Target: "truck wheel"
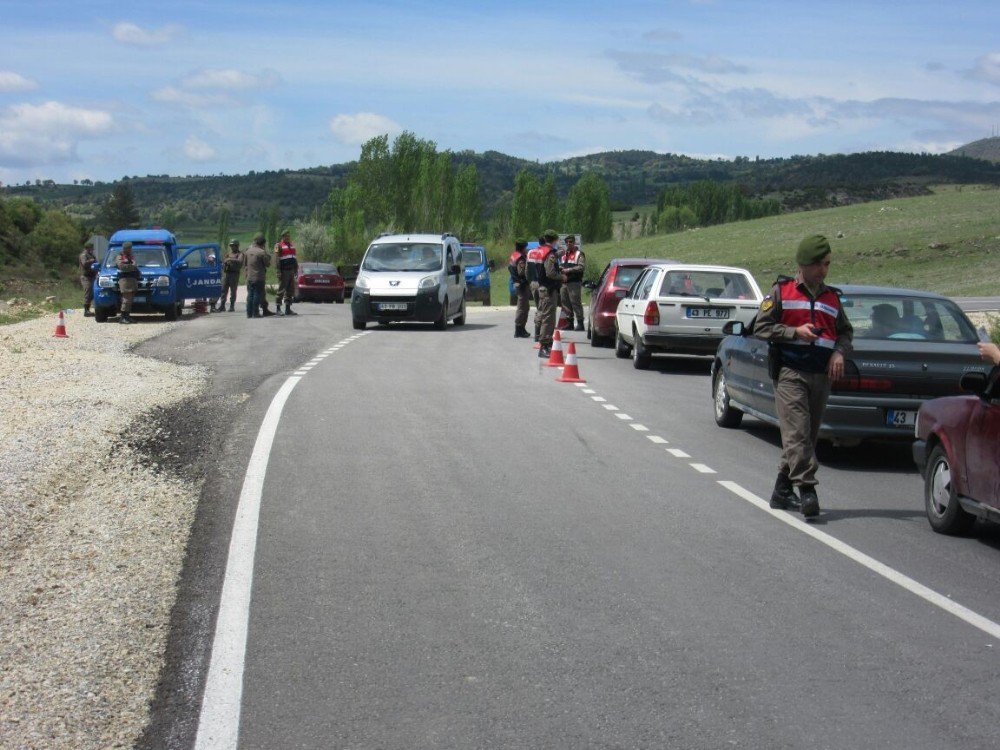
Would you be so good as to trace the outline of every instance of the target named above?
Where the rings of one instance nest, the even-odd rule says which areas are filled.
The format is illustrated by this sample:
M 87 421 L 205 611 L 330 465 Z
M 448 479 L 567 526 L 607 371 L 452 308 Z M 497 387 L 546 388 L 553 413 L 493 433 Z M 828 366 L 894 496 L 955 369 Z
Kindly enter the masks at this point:
M 353 328 L 356 330 L 366 330 L 366 321 L 360 320 L 353 318 Z
M 103 323 L 107 321 L 109 314 L 109 309 L 104 307 L 95 307 L 94 312 L 94 316 L 95 322 L 99 323 Z
M 961 534 L 969 530 L 976 518 L 961 507 L 953 480 L 950 460 L 942 445 L 937 445 L 931 453 L 927 466 L 925 477 L 925 502 L 927 518 L 933 530 L 939 533 L 951 535 Z
M 713 395 L 715 419 L 717 425 L 727 428 L 735 428 L 740 426 L 743 416 L 743 412 L 731 406 L 726 386 L 726 382 L 724 374 L 720 368 L 716 375 L 713 385 Z

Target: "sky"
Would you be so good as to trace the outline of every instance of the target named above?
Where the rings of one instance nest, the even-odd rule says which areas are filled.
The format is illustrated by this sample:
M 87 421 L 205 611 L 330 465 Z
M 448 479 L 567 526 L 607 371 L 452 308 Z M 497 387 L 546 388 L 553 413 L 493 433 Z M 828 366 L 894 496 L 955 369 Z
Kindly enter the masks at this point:
M 456 0 L 368 1 L 340 0 L 113 2 L 102 0 L 0 0 L 0 182 L 116 180 L 124 176 L 233 174 L 344 163 L 358 158 L 361 144 L 377 135 L 409 131 L 447 151 L 495 151 L 543 163 L 602 151 L 638 149 L 704 158 L 768 157 L 881 150 L 939 153 L 1000 132 L 1000 11 L 995 0 L 874 1 L 610 0 L 470 2 Z

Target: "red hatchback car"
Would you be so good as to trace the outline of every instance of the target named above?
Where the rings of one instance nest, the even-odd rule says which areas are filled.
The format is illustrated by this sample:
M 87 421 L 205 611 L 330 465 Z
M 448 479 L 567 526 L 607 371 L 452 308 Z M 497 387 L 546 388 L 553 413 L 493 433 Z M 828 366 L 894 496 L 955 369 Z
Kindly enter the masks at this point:
M 297 286 L 295 301 L 310 301 L 343 303 L 345 298 L 345 283 L 336 266 L 328 263 L 312 262 L 299 263 L 296 282 Z
M 934 399 L 926 402 L 919 409 L 915 428 L 916 440 L 913 446 L 913 457 L 925 480 L 925 503 L 928 520 L 935 531 L 947 534 L 959 534 L 968 530 L 978 516 L 1000 522 L 1000 367 L 995 367 L 989 375 L 977 372 L 966 373 L 961 380 L 961 386 L 968 394 Z
M 612 346 L 614 342 L 616 313 L 619 301 L 626 295 L 630 286 L 644 268 L 653 263 L 675 262 L 658 258 L 617 258 L 611 260 L 605 268 L 597 282 L 586 282 L 584 286 L 591 290 L 589 313 L 587 327 L 587 336 L 593 347 Z

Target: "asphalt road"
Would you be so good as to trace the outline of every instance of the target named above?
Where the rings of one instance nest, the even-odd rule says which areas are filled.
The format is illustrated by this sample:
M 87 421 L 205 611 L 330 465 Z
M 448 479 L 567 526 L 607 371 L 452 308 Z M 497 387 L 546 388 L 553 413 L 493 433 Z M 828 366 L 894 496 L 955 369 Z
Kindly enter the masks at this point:
M 173 628 L 169 663 L 144 747 L 194 746 L 233 521 L 254 443 L 275 394 L 287 391 L 262 485 L 238 722 L 240 748 L 625 748 L 994 748 L 1000 745 L 999 527 L 982 524 L 966 539 L 935 536 L 922 514 L 922 487 L 905 446 L 823 451 L 819 490 L 824 512 L 812 525 L 765 507 L 779 456 L 777 432 L 748 418 L 740 430 L 722 430 L 713 422 L 707 361 L 695 358 L 657 359 L 645 373 L 578 338 L 578 366 L 587 386 L 556 382 L 558 371 L 541 367 L 529 341 L 512 339 L 511 312 L 471 310 L 466 327 L 391 326 L 354 336 L 347 306 L 299 305 L 299 318 L 248 321 L 240 314 L 205 316 L 145 346 L 142 353 L 204 363 L 216 370 L 217 426 L 198 437 L 212 471 L 196 527 Z M 949 601 L 985 618 L 985 631 L 945 608 Z

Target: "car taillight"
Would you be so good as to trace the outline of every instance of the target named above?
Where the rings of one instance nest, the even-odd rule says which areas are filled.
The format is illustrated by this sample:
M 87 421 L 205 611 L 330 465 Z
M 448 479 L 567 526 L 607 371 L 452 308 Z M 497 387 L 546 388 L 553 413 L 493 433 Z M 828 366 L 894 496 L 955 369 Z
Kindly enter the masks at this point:
M 657 303 L 654 301 L 649 301 L 645 310 L 643 319 L 646 326 L 658 326 L 660 323 L 660 316 Z
M 843 391 L 888 391 L 892 389 L 892 380 L 885 378 L 855 377 L 849 377 L 834 382 L 832 385 L 832 390 Z
M 614 287 L 617 274 L 618 266 L 612 266 L 609 275 L 606 286 L 608 288 Z

